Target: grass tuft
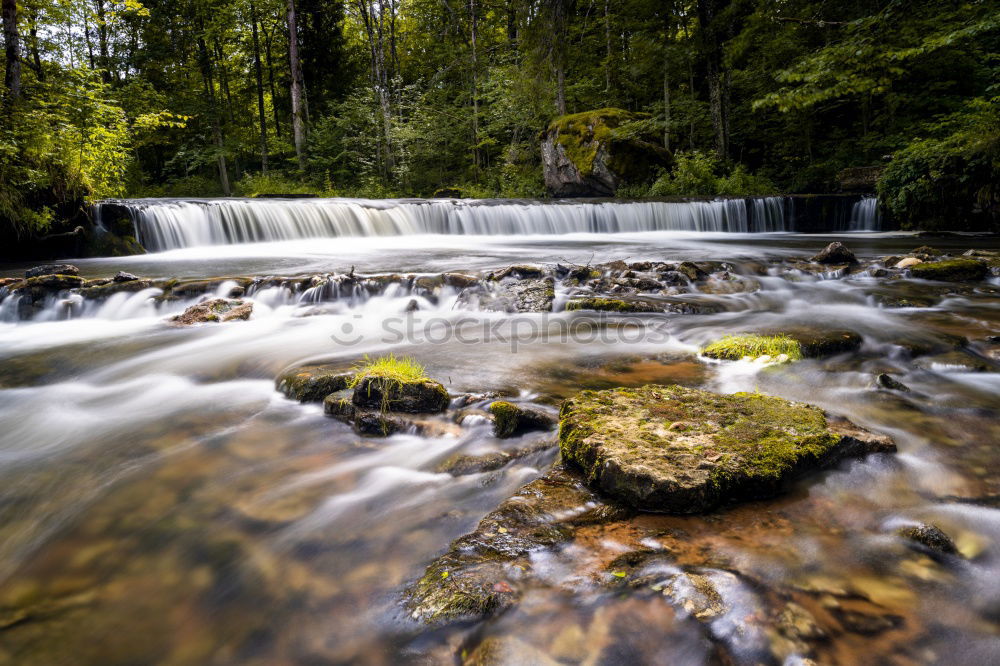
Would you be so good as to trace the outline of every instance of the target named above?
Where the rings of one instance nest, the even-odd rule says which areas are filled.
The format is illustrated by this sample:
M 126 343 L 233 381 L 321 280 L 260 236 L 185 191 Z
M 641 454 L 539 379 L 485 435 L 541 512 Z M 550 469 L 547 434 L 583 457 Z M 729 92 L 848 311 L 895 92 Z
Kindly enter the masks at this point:
M 424 366 L 410 357 L 397 358 L 393 353 L 386 356 L 381 356 L 373 359 L 366 355 L 360 363 L 353 367 L 354 375 L 350 381 L 349 388 L 354 388 L 364 379 L 370 377 L 388 380 L 389 383 L 409 383 L 420 382 L 429 380 Z
M 802 352 L 799 342 L 786 335 L 766 336 L 751 334 L 727 336 L 709 345 L 702 350 L 703 355 L 713 358 L 727 360 L 739 360 L 745 357 L 756 359 L 766 355 L 775 358 L 783 354 L 787 355 L 789 362 L 802 359 Z

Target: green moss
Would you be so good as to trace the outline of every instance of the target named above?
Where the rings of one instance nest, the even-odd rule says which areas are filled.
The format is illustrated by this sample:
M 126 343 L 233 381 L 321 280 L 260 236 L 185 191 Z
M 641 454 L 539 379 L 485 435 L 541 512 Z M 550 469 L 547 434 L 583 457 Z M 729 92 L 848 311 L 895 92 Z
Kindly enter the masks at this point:
M 494 433 L 497 438 L 507 438 L 514 434 L 518 427 L 521 411 L 517 406 L 512 403 L 504 401 L 494 401 L 489 407 L 489 412 L 494 416 Z
M 727 360 L 739 360 L 745 357 L 756 359 L 766 355 L 775 358 L 781 355 L 786 355 L 789 361 L 800 360 L 803 356 L 800 343 L 788 336 L 784 335 L 765 336 L 753 334 L 727 336 L 709 345 L 702 350 L 702 354 L 711 358 Z
M 602 144 L 607 144 L 612 138 L 614 129 L 624 124 L 639 119 L 639 115 L 625 110 L 614 108 L 605 108 L 562 116 L 553 120 L 548 129 L 556 134 L 555 140 L 564 149 L 567 156 L 584 177 L 591 175 L 597 154 Z
M 662 308 L 658 308 L 649 304 L 624 301 L 624 300 L 599 297 L 578 299 L 567 302 L 565 309 L 568 311 L 589 310 L 611 312 L 643 313 L 662 312 Z
M 910 267 L 911 275 L 917 278 L 940 281 L 975 281 L 984 279 L 989 271 L 986 263 L 977 259 L 967 258 L 958 258 L 936 262 L 927 262 Z
M 829 429 L 823 412 L 818 408 L 756 393 L 723 395 L 677 386 L 648 386 L 637 389 L 616 389 L 598 392 L 586 391 L 563 404 L 560 426 L 560 449 L 564 459 L 582 469 L 587 481 L 641 509 L 677 513 L 705 511 L 731 496 L 753 496 L 773 494 L 784 481 L 820 464 L 839 444 L 842 437 Z

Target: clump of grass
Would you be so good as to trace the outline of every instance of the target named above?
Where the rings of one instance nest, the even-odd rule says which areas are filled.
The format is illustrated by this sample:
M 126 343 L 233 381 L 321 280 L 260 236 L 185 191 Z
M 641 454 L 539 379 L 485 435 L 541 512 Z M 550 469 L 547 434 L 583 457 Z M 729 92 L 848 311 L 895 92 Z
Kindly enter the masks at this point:
M 426 374 L 426 370 L 424 366 L 410 357 L 397 358 L 394 354 L 385 355 L 373 359 L 366 355 L 363 360 L 352 368 L 354 374 L 349 384 L 349 388 L 354 388 L 363 380 L 370 377 L 377 378 L 391 384 L 400 384 L 426 381 L 430 379 Z
M 743 335 L 727 336 L 709 345 L 702 350 L 703 355 L 712 358 L 727 360 L 739 360 L 745 357 L 756 359 L 766 355 L 775 358 L 785 354 L 790 362 L 802 359 L 802 353 L 800 343 L 787 335 L 766 336 L 751 334 Z

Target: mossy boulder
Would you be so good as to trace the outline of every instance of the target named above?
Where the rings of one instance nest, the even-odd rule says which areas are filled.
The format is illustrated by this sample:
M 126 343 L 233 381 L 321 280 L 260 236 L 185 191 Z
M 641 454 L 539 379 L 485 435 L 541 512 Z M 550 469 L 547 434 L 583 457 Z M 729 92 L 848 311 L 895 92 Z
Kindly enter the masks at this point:
M 495 401 L 487 408 L 493 418 L 494 425 L 493 429 L 495 437 L 506 438 L 534 430 L 546 430 L 555 425 L 556 421 L 547 414 L 537 409 L 523 407 L 507 401 Z
M 443 384 L 426 378 L 419 381 L 405 381 L 373 374 L 364 377 L 355 385 L 352 400 L 354 407 L 385 412 L 424 413 L 440 413 L 448 407 L 449 395 Z
M 792 479 L 833 464 L 844 457 L 896 450 L 891 440 L 840 421 L 829 421 L 820 408 L 760 394 L 742 393 L 723 395 L 677 386 L 648 386 L 640 388 L 586 391 L 563 403 L 559 438 L 563 459 L 581 468 L 589 484 L 641 510 L 680 514 L 706 512 L 726 502 L 771 496 L 781 491 Z
M 118 293 L 134 293 L 155 286 L 153 280 L 139 279 L 124 281 L 110 281 L 103 284 L 86 285 L 79 290 L 80 295 L 86 298 L 93 299 L 103 299 Z
M 568 302 L 564 308 L 568 311 L 589 310 L 603 312 L 638 313 L 648 313 L 663 312 L 663 307 L 650 303 L 601 297 L 575 299 Z
M 186 326 L 204 323 L 217 323 L 238 320 L 247 320 L 252 313 L 253 303 L 241 300 L 216 298 L 199 303 L 188 308 L 181 314 L 173 317 L 169 321 L 173 324 L 179 326 Z
M 650 116 L 614 108 L 607 108 L 562 116 L 553 120 L 543 136 L 542 155 L 545 184 L 550 194 L 557 197 L 613 196 L 622 183 L 639 183 L 649 181 L 658 169 L 668 167 L 672 161 L 669 153 L 659 143 L 661 138 L 648 121 Z
M 910 267 L 910 272 L 913 277 L 927 280 L 957 282 L 964 281 L 979 281 L 985 279 L 989 272 L 989 267 L 986 262 L 972 258 L 958 258 L 934 262 L 926 262 Z
M 323 364 L 303 366 L 285 371 L 276 379 L 276 389 L 291 399 L 303 402 L 321 402 L 329 395 L 346 389 L 353 377 L 352 373 L 345 373 L 341 367 Z
M 858 261 L 854 253 L 840 242 L 832 242 L 817 254 L 811 258 L 811 261 L 824 264 L 856 264 Z

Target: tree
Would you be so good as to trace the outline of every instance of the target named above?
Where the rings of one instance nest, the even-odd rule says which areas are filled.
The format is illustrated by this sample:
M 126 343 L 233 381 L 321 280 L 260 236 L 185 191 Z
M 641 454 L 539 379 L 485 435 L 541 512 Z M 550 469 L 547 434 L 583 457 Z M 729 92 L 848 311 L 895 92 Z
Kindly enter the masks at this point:
M 16 0 L 2 0 L 2 17 L 5 43 L 6 67 L 4 80 L 7 91 L 7 99 L 12 102 L 17 101 L 21 95 L 21 62 L 20 39 L 17 22 L 18 22 Z

